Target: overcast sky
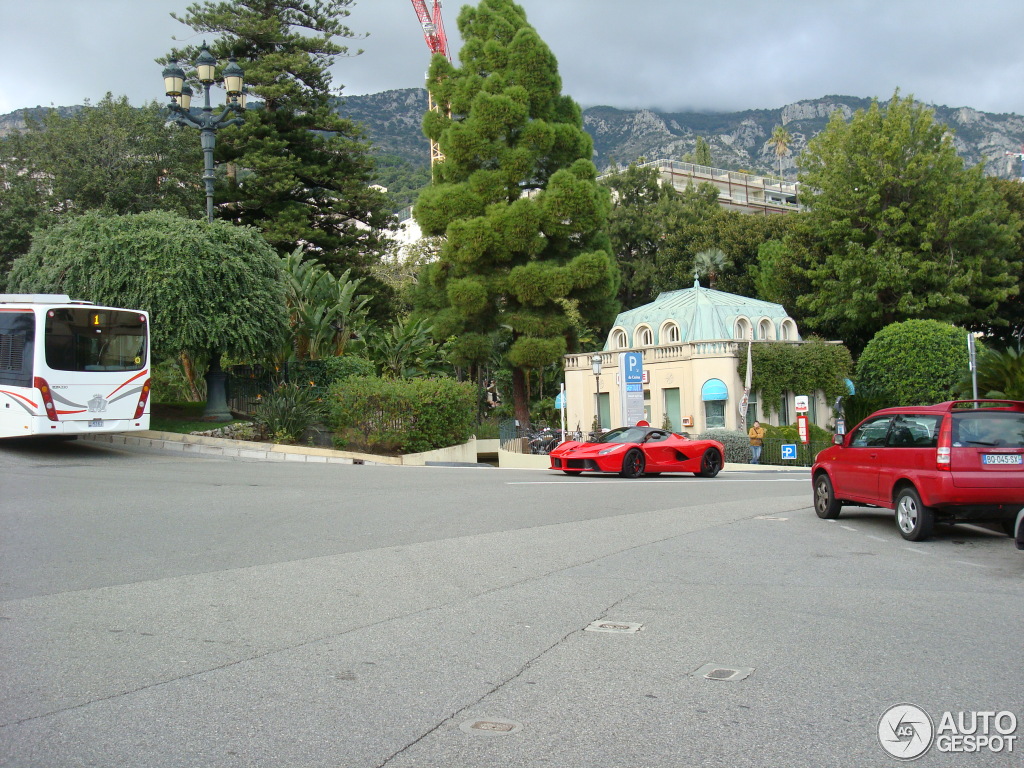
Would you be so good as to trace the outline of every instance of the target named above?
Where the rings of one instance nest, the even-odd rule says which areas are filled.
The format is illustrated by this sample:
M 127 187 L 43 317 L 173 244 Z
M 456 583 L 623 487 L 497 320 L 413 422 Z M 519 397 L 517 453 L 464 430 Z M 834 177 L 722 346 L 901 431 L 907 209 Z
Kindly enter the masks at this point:
M 834 94 L 888 99 L 896 88 L 927 103 L 1024 115 L 1024 0 L 791 0 L 787 3 L 748 0 L 519 0 L 530 21 L 557 56 L 566 94 L 586 106 L 647 107 L 670 111 L 725 111 L 779 107 L 792 102 Z M 161 67 L 153 62 L 178 42 L 200 42 L 202 37 L 168 16 L 171 11 L 184 12 L 188 0 L 0 0 L 0 113 L 37 105 L 67 106 L 100 99 L 108 90 L 138 105 L 162 95 Z M 339 60 L 334 69 L 335 82 L 350 95 L 421 86 L 429 55 L 410 0 L 356 0 L 347 22 L 352 30 L 369 36 L 348 44 L 364 54 Z M 443 14 L 455 57 L 458 46 L 456 19 L 463 2 L 447 0 Z

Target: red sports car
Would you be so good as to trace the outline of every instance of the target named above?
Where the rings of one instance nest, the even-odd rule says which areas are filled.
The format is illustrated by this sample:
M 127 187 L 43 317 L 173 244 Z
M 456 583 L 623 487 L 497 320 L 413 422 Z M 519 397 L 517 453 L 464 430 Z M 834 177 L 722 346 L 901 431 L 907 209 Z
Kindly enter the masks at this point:
M 682 435 L 647 426 L 620 427 L 605 433 L 595 442 L 564 442 L 550 452 L 551 469 L 560 470 L 569 475 L 578 475 L 585 472 L 617 473 L 623 477 L 635 478 L 644 475 L 655 476 L 665 472 L 690 472 L 699 477 L 715 477 L 724 465 L 724 445 L 714 440 L 692 440 Z

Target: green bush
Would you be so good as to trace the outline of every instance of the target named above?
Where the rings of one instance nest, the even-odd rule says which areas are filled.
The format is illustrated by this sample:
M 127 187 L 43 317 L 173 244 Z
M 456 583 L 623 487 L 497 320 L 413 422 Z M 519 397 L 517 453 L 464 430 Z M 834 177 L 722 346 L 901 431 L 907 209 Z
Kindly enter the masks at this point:
M 711 430 L 695 436 L 691 435 L 691 439 L 708 440 L 715 440 L 723 444 L 725 451 L 725 461 L 733 463 L 750 463 L 750 450 L 749 439 L 746 433 L 736 430 Z
M 277 442 L 292 443 L 297 441 L 309 427 L 325 418 L 327 411 L 326 405 L 314 386 L 287 383 L 279 386 L 273 391 L 259 399 L 253 419 L 263 438 Z
M 968 367 L 967 332 L 952 325 L 934 320 L 911 320 L 892 324 L 880 330 L 866 346 L 857 363 L 857 386 L 894 406 L 932 404 L 957 398 L 961 380 Z
M 328 388 L 331 383 L 352 377 L 375 377 L 375 366 L 371 360 L 351 354 L 341 356 L 331 357 L 322 360 Z
M 776 426 L 761 424 L 765 429 L 765 439 L 780 439 L 786 442 L 795 443 L 800 441 L 798 426 L 795 424 L 784 426 Z M 811 442 L 831 442 L 833 433 L 830 431 L 814 424 L 809 424 L 809 438 Z
M 330 390 L 330 424 L 335 431 L 341 444 L 365 450 L 402 453 L 416 453 L 463 443 L 472 435 L 476 409 L 477 391 L 474 385 L 445 378 L 390 379 L 360 378 L 353 377 L 333 383 Z
M 151 367 L 152 402 L 159 403 L 172 403 L 192 401 L 196 401 L 193 391 L 177 358 L 169 358 Z M 201 401 L 205 399 L 205 380 L 201 377 L 197 377 L 196 384 Z

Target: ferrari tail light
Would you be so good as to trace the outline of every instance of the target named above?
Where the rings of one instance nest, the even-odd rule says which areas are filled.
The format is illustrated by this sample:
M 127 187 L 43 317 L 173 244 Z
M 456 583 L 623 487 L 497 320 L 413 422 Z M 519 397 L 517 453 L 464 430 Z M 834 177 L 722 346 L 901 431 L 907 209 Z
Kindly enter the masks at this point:
M 40 392 L 45 408 L 47 417 L 50 421 L 57 422 L 58 417 L 51 390 L 46 380 L 40 377 L 34 377 L 33 382 L 33 386 Z
M 952 446 L 951 429 L 952 419 L 948 415 L 943 421 L 939 434 L 937 445 L 936 468 L 939 470 L 951 471 L 951 450 Z
M 144 414 L 150 391 L 150 379 L 146 379 L 141 391 L 137 407 L 133 419 L 139 419 Z

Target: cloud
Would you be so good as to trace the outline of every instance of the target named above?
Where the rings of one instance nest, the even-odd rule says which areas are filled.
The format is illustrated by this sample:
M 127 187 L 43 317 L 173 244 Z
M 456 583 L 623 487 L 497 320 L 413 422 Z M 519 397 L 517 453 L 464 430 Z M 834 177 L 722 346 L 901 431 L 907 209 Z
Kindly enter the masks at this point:
M 686 110 L 733 110 L 780 107 L 787 103 L 832 94 L 888 98 L 897 87 L 923 101 L 1000 112 L 1024 112 L 1024 48 L 1018 39 L 1024 26 L 1024 4 L 1017 0 L 846 0 L 795 0 L 783 6 L 752 0 L 699 4 L 662 0 L 519 0 L 531 23 L 557 56 L 565 92 L 583 104 Z M 164 0 L 33 0 L 0 0 L 4 24 L 0 25 L 0 113 L 38 104 L 66 105 L 98 100 L 108 91 L 137 103 L 163 98 L 159 66 L 153 62 L 181 40 L 197 42 L 204 37 L 169 17 L 171 11 L 183 12 L 188 2 Z M 348 42 L 366 53 L 339 59 L 332 71 L 336 83 L 352 94 L 421 86 L 429 57 L 413 8 L 408 0 L 357 0 L 346 22 L 352 30 L 369 36 Z M 445 25 L 457 50 L 457 2 L 443 7 Z

